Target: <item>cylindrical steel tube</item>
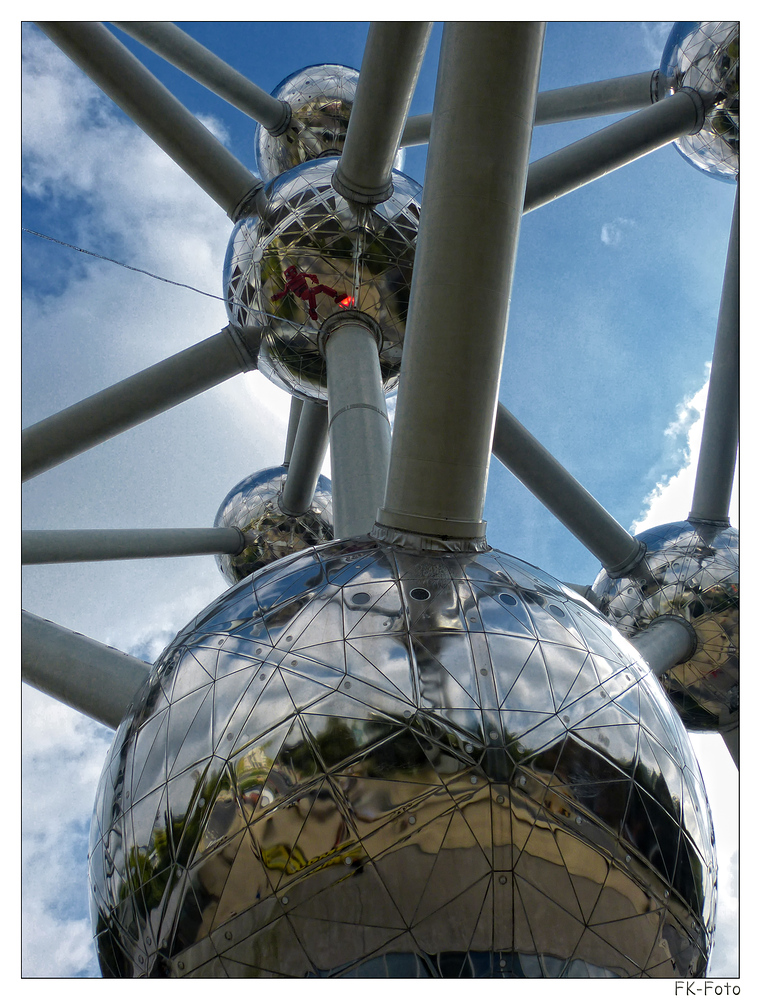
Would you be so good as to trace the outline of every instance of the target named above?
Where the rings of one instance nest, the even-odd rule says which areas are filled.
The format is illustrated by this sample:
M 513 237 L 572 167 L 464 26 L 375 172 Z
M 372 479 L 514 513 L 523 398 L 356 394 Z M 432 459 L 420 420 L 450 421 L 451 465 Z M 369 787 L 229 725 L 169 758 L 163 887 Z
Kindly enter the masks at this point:
M 683 135 L 698 131 L 702 125 L 703 113 L 699 98 L 687 90 L 680 92 L 532 163 L 529 171 L 523 212 L 529 212 L 597 179 Z
M 108 439 L 240 373 L 255 367 L 255 337 L 249 338 L 251 350 L 246 352 L 247 344 L 236 331 L 227 326 L 219 333 L 75 404 L 22 431 L 22 481 L 27 480 Z
M 739 428 L 739 187 L 736 195 L 717 326 L 696 478 L 689 520 L 727 521 L 734 476 Z
M 290 405 L 289 420 L 287 431 L 283 463 L 287 467 L 290 463 L 299 423 L 304 401 L 298 397 L 292 396 Z
M 670 615 L 656 618 L 646 627 L 629 637 L 632 643 L 655 675 L 659 677 L 672 667 L 689 659 L 696 647 L 696 636 L 693 628 L 686 619 Z
M 22 610 L 22 678 L 25 682 L 112 729 L 116 729 L 137 692 L 149 674 L 150 666 L 137 658 Z
M 625 530 L 531 434 L 503 405 L 498 404 L 493 441 L 493 454 L 580 540 L 584 546 L 598 558 L 609 574 L 615 577 L 632 569 L 639 562 L 645 546 Z
M 328 407 L 310 400 L 305 402 L 302 410 L 288 471 L 280 502 L 283 512 L 291 514 L 300 514 L 308 510 L 312 502 L 315 490 L 328 445 Z
M 386 200 L 394 190 L 391 179 L 393 165 L 432 26 L 430 22 L 374 22 L 370 27 L 342 156 L 333 178 L 333 186 L 343 196 L 361 203 L 374 204 Z
M 115 25 L 211 91 L 271 131 L 278 134 L 284 130 L 290 118 L 290 110 L 285 102 L 278 100 L 251 82 L 247 78 L 171 22 L 141 21 L 114 21 Z
M 328 410 L 334 521 L 334 534 L 337 539 L 369 533 L 384 495 L 391 442 L 391 433 L 382 385 L 377 342 L 374 333 L 358 319 L 342 318 L 331 330 L 325 342 L 328 394 Z
M 483 538 L 486 529 L 482 519 L 509 302 L 520 225 L 544 31 L 543 22 L 490 23 L 445 24 L 434 103 L 433 122 L 402 367 L 387 491 L 379 522 L 387 527 L 448 538 Z
M 232 219 L 236 218 L 241 206 L 248 203 L 263 184 L 173 96 L 142 64 L 138 59 L 99 22 L 47 22 L 36 22 L 41 30 L 60 48 L 155 142 L 213 198 Z
M 244 535 L 236 528 L 196 528 L 192 529 L 109 529 L 61 530 L 27 530 L 22 532 L 22 564 L 38 564 L 152 558 L 223 553 L 237 554 L 245 545 Z

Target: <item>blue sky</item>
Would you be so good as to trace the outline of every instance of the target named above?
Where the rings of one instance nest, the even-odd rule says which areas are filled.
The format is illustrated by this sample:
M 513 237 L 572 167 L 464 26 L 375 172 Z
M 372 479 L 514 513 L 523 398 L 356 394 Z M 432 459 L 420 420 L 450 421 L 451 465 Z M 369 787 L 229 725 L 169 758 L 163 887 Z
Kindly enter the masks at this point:
M 683 519 L 688 513 L 703 394 L 713 343 L 735 189 L 699 173 L 669 146 L 523 218 L 499 398 L 626 528 Z M 23 167 L 22 226 L 218 295 L 230 220 L 33 26 L 23 29 Z M 250 472 L 281 462 L 289 399 L 257 373 L 239 377 L 29 482 L 23 490 L 24 528 L 208 526 L 229 489 Z M 23 423 L 24 427 L 221 329 L 227 321 L 223 303 L 27 235 L 23 235 Z M 98 975 L 87 915 L 86 839 L 95 786 L 110 732 L 30 689 L 24 687 L 24 974 L 63 976 Z M 152 661 L 180 628 L 226 587 L 211 557 L 28 568 L 23 573 L 23 605 L 32 612 Z M 334 61 L 360 67 L 367 24 L 180 23 L 181 27 L 268 91 L 303 65 Z M 655 69 L 670 23 L 549 23 L 540 90 Z M 490 543 L 571 582 L 591 583 L 599 563 L 494 459 L 485 510 Z M 736 975 L 737 773 L 718 738 L 702 738 L 698 748 L 715 814 L 721 866 L 721 906 L 713 975 Z M 253 122 L 119 32 L 120 39 L 253 170 Z M 611 117 L 536 129 L 532 160 L 610 123 Z M 411 110 L 415 114 L 431 111 L 441 26 L 436 25 Z M 423 183 L 426 147 L 408 149 L 405 171 Z

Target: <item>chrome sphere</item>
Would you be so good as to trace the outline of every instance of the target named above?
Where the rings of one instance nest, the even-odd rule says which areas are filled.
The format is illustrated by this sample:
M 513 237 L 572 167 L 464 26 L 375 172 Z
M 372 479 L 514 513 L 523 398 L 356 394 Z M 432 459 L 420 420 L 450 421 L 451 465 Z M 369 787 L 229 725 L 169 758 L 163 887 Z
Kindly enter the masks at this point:
M 310 160 L 327 156 L 338 156 L 342 153 L 359 78 L 358 70 L 338 64 L 325 64 L 307 67 L 287 77 L 272 93 L 274 97 L 289 104 L 291 108 L 291 120 L 284 132 L 275 137 L 259 124 L 255 134 L 255 152 L 258 171 L 265 182 L 273 179 L 283 172 Z M 395 161 L 396 168 L 401 171 L 405 154 L 400 150 Z
M 680 615 L 692 624 L 697 637 L 697 648 L 690 660 L 677 665 L 665 673 L 660 680 L 687 728 L 698 731 L 727 731 L 737 726 L 739 713 L 739 536 L 735 529 L 685 521 L 650 529 L 636 536 L 648 546 L 643 562 L 630 578 L 612 579 L 602 570 L 592 587 L 600 602 L 600 609 L 624 635 L 630 636 L 660 615 Z
M 299 515 L 285 513 L 280 507 L 280 498 L 287 474 L 287 467 L 283 465 L 262 470 L 245 478 L 230 491 L 220 506 L 213 527 L 236 527 L 246 535 L 246 546 L 238 555 L 220 554 L 216 557 L 219 569 L 229 583 L 235 584 L 267 564 L 296 552 L 332 539 L 333 535 L 332 495 L 330 480 L 320 475 L 310 509 Z
M 386 202 L 371 208 L 354 205 L 337 194 L 330 183 L 338 160 L 329 158 L 294 168 L 270 183 L 265 190 L 267 206 L 262 215 L 241 219 L 233 229 L 225 258 L 224 285 L 228 314 L 233 324 L 263 327 L 258 369 L 274 383 L 301 398 L 327 400 L 326 364 L 318 346 L 318 332 L 324 320 L 342 309 L 357 309 L 371 318 L 380 329 L 380 362 L 385 391 L 390 392 L 398 382 L 420 212 L 421 186 L 403 174 L 393 173 L 394 193 Z
M 739 171 L 739 22 L 676 22 L 665 46 L 659 71 L 658 98 L 667 97 L 682 89 L 693 89 L 701 96 L 705 109 L 705 124 L 698 134 L 684 136 L 675 141 L 676 148 L 692 164 L 702 171 L 727 181 L 735 181 Z
M 417 552 L 364 537 L 332 542 L 271 564 L 227 592 L 184 628 L 162 654 L 119 728 L 100 780 L 91 832 L 90 866 L 92 911 L 100 964 L 106 976 L 373 977 L 695 977 L 705 974 L 714 921 L 717 868 L 706 792 L 687 734 L 657 681 L 629 643 L 588 603 L 539 570 L 500 552 Z

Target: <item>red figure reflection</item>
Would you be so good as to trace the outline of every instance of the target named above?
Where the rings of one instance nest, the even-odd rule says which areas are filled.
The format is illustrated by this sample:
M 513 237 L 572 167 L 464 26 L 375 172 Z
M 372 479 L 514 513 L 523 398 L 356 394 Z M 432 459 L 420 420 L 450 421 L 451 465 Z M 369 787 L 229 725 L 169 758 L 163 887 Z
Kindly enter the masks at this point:
M 307 279 L 311 279 L 315 284 L 318 280 L 316 275 L 300 271 L 296 266 L 292 265 L 285 269 L 286 286 L 282 291 L 272 296 L 273 301 L 282 299 L 290 292 L 307 302 L 309 315 L 314 320 L 318 319 L 315 300 L 317 294 L 323 293 L 329 295 L 338 303 L 341 294 L 331 287 L 320 283 L 309 286 Z

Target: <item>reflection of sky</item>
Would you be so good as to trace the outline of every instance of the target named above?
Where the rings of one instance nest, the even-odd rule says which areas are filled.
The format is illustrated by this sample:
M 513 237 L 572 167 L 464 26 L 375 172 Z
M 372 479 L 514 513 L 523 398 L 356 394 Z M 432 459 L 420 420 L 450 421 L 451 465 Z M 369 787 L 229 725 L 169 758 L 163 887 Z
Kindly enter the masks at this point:
M 514 283 L 500 399 L 626 528 L 685 518 L 692 486 L 687 455 L 694 459 L 705 374 L 712 347 L 734 191 L 692 169 L 668 147 L 525 217 Z M 218 295 L 229 225 L 225 215 L 93 88 L 35 28 L 24 31 L 24 226 Z M 227 490 L 251 472 L 281 463 L 289 400 L 256 373 L 218 387 L 26 484 L 25 528 L 209 526 Z M 24 234 L 24 426 L 220 330 L 226 323 L 224 304 Z M 98 773 L 111 736 L 100 726 L 25 688 L 24 911 L 25 972 L 29 975 L 96 975 L 87 914 L 86 834 Z M 24 572 L 24 606 L 32 612 L 152 661 L 175 632 L 225 588 L 211 557 L 31 567 Z M 329 60 L 360 66 L 366 25 L 193 24 L 186 26 L 194 36 L 268 90 L 298 67 Z M 571 582 L 591 582 L 599 565 L 496 460 L 491 467 L 486 513 L 490 543 Z M 549 25 L 541 89 L 649 70 L 658 62 L 664 27 L 618 22 Z M 718 737 L 697 739 L 712 804 L 721 864 L 719 927 L 712 973 L 731 975 L 736 969 L 736 775 Z M 253 166 L 251 122 L 128 39 L 126 44 L 249 165 Z M 604 119 L 544 127 L 535 133 L 532 160 L 610 122 Z M 439 28 L 435 30 L 411 112 L 431 111 Z M 426 147 L 408 149 L 406 171 L 422 183 Z

